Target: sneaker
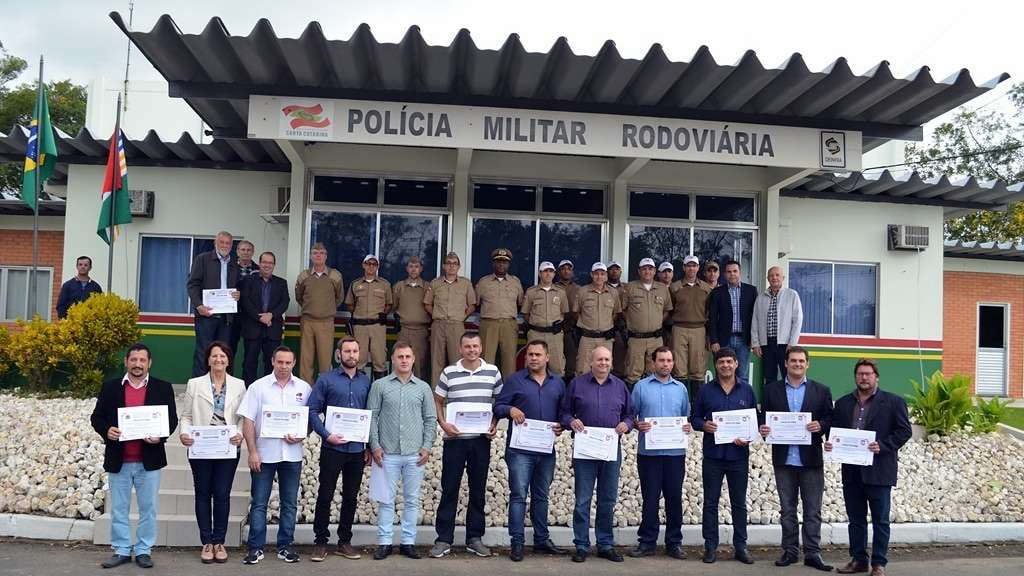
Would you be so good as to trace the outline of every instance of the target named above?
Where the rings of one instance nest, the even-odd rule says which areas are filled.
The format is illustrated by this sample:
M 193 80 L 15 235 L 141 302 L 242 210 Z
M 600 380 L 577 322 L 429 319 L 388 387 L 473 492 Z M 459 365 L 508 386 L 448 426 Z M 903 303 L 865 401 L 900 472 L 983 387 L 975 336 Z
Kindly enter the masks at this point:
M 287 563 L 292 563 L 297 562 L 301 559 L 298 554 L 289 548 L 278 549 L 277 557 Z
M 264 554 L 263 550 L 254 549 L 256 550 L 249 550 L 247 554 L 243 560 L 243 564 L 252 565 L 257 564 L 264 558 Z
M 131 563 L 132 559 L 131 555 L 124 556 L 122 555 L 115 554 L 100 564 L 103 569 L 108 569 L 116 567 L 127 563 Z
M 152 568 L 154 564 L 150 555 L 148 554 L 143 554 L 135 556 L 135 561 L 138 566 L 145 569 Z
M 467 541 L 466 547 L 467 551 L 472 553 L 480 557 L 491 557 L 491 550 L 483 544 L 481 538 L 474 538 Z
M 436 558 L 440 558 L 447 555 L 451 552 L 451 544 L 446 542 L 437 541 L 434 544 L 429 553 L 431 557 Z
M 382 560 L 388 557 L 392 552 L 392 545 L 379 545 L 373 555 L 373 560 Z
M 313 562 L 321 562 L 326 559 L 328 554 L 326 545 L 322 544 L 315 544 L 310 559 Z

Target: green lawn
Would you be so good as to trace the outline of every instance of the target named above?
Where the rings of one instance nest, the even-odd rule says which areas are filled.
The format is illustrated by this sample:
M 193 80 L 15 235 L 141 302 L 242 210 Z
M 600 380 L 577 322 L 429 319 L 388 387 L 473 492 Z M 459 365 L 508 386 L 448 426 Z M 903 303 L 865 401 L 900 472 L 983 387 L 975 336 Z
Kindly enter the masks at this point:
M 1005 417 L 1002 422 L 1007 425 L 1016 428 L 1024 430 L 1024 408 L 1007 408 Z

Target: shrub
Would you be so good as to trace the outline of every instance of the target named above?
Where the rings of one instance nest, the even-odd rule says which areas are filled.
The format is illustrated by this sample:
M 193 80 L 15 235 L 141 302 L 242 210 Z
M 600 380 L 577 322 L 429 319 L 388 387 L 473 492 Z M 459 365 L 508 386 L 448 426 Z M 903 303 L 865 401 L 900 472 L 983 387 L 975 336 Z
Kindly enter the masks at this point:
M 0 380 L 4 377 L 10 369 L 12 365 L 12 360 L 9 349 L 11 337 L 9 331 L 6 326 L 0 326 Z
M 16 322 L 20 329 L 12 334 L 7 349 L 12 362 L 26 380 L 29 390 L 35 392 L 45 391 L 49 387 L 52 373 L 61 360 L 61 348 L 58 325 L 42 320 L 38 314 L 30 323 L 20 319 Z
M 992 398 L 987 401 L 981 398 L 977 398 L 977 404 L 971 413 L 971 430 L 975 433 L 987 433 L 996 431 L 997 425 L 1004 417 L 1006 413 L 1006 407 L 1012 402 L 1008 401 L 1002 401 L 998 398 Z
M 971 377 L 963 375 L 954 375 L 947 379 L 939 371 L 935 371 L 928 380 L 926 387 L 914 380 L 910 380 L 915 393 L 906 396 L 911 415 L 915 422 L 925 428 L 928 434 L 947 435 L 966 426 L 971 419 L 972 405 L 970 394 Z
M 95 295 L 71 307 L 67 317 L 59 323 L 59 337 L 62 356 L 73 368 L 69 380 L 72 394 L 82 397 L 94 396 L 98 391 L 106 371 L 118 364 L 123 350 L 141 339 L 142 334 L 137 325 L 138 309 L 135 303 L 110 293 Z

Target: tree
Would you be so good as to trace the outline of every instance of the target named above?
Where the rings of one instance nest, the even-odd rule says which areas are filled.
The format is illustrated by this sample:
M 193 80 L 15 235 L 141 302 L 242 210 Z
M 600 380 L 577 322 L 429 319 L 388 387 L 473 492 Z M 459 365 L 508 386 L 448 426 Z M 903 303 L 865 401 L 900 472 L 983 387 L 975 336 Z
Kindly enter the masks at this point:
M 923 176 L 936 176 L 942 174 L 961 176 L 971 175 L 981 180 L 1000 179 L 1009 184 L 1024 181 L 1024 82 L 1013 86 L 1008 95 L 1014 111 L 1008 113 L 996 110 L 959 110 L 951 121 L 936 127 L 929 145 L 909 145 L 905 154 L 906 161 Z M 1011 205 L 1005 212 L 983 211 L 946 221 L 945 234 L 948 239 L 968 241 L 1024 241 L 1024 202 Z

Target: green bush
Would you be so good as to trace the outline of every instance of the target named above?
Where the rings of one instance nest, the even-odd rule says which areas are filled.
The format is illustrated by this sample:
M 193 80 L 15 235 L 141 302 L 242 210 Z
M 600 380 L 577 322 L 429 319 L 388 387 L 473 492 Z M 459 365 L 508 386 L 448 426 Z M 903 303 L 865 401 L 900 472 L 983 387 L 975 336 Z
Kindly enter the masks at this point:
M 6 326 L 0 326 L 0 382 L 12 366 L 13 362 L 11 357 L 9 348 L 10 344 L 10 333 Z
M 18 329 L 11 334 L 10 341 L 6 347 L 14 365 L 26 380 L 28 391 L 43 392 L 49 388 L 52 375 L 61 360 L 61 348 L 58 325 L 43 320 L 37 315 L 30 323 L 20 319 L 17 322 Z
M 134 302 L 109 293 L 94 295 L 70 308 L 67 317 L 58 324 L 61 356 L 72 368 L 68 381 L 72 395 L 80 397 L 91 397 L 97 393 L 106 371 L 118 365 L 122 351 L 142 338 L 142 334 L 137 324 L 138 308 Z
M 977 398 L 977 404 L 971 414 L 971 430 L 975 433 L 987 433 L 996 431 L 998 423 L 1002 421 L 1007 412 L 1006 408 L 1011 403 L 1009 400 L 1003 401 L 998 398 L 992 398 L 987 401 L 981 398 Z
M 926 429 L 927 434 L 947 435 L 966 426 L 970 422 L 973 409 L 970 393 L 971 378 L 964 375 L 954 375 L 948 379 L 943 376 L 938 370 L 929 377 L 926 387 L 914 380 L 910 380 L 915 392 L 906 396 L 911 416 L 915 422 Z

